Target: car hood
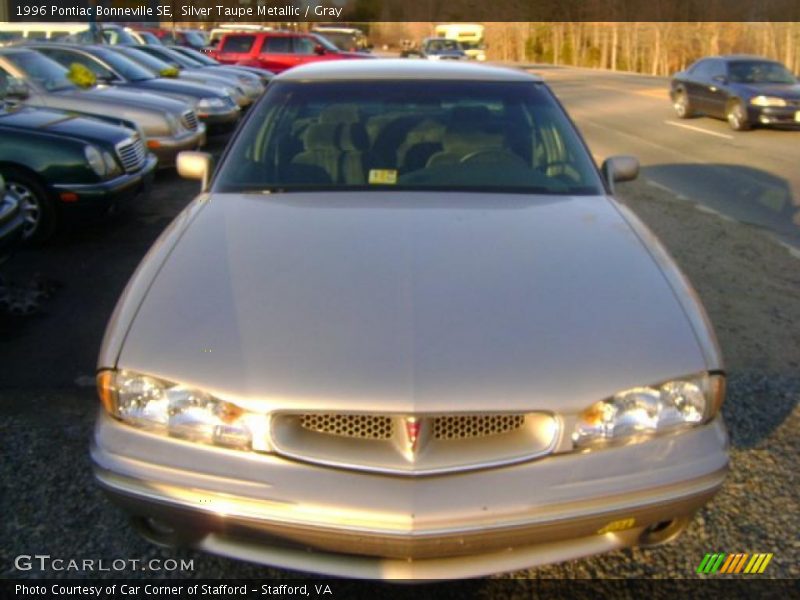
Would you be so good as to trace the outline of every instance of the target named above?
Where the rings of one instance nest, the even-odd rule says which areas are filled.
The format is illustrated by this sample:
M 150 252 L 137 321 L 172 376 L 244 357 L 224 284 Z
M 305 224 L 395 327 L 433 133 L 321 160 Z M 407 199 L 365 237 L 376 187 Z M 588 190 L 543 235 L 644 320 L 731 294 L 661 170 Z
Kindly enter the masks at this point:
M 140 89 L 144 89 L 159 93 L 169 94 L 177 96 L 182 96 L 195 99 L 219 97 L 226 97 L 225 93 L 219 90 L 219 86 L 204 85 L 183 80 L 163 78 L 157 78 L 148 80 L 133 82 L 130 84 Z
M 575 413 L 618 391 L 704 370 L 706 365 L 692 327 L 662 271 L 611 200 L 601 197 L 550 197 L 515 195 L 377 192 L 354 194 L 214 195 L 183 232 L 141 304 L 120 352 L 117 366 L 204 388 L 217 396 L 252 407 L 387 412 L 420 412 L 550 410 Z
M 94 101 L 95 105 L 106 106 L 103 114 L 115 114 L 112 108 L 109 112 L 109 105 L 114 104 L 127 107 L 179 114 L 190 107 L 185 102 L 150 93 L 133 90 L 110 87 L 97 87 L 92 89 L 82 90 L 72 90 L 54 93 L 53 96 L 69 97 L 84 102 L 88 100 Z
M 753 95 L 760 95 L 775 96 L 786 99 L 800 100 L 800 84 L 782 84 L 770 83 L 754 84 L 750 83 L 743 86 Z
M 92 119 L 72 115 L 65 112 L 46 109 L 37 109 L 22 107 L 6 112 L 0 110 L 0 126 L 11 127 L 26 131 L 39 130 L 52 134 L 63 135 L 89 141 L 100 141 L 114 144 L 130 136 L 133 131 Z

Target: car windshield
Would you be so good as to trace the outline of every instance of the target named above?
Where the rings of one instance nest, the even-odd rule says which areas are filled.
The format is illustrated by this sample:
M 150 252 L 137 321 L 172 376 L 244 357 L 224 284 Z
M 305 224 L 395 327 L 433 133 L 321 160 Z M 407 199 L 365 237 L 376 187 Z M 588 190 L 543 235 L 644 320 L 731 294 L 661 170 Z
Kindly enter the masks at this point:
M 206 45 L 206 41 L 203 35 L 197 32 L 193 31 L 184 31 L 184 36 L 187 43 L 191 46 L 197 48 L 201 48 Z
M 73 89 L 78 87 L 67 78 L 68 70 L 53 60 L 35 52 L 17 52 L 5 55 L 7 59 L 25 74 L 26 78 L 37 84 L 49 92 L 54 92 Z
M 441 39 L 443 40 L 431 40 L 427 43 L 426 48 L 427 52 L 456 51 L 460 51 L 461 47 L 457 41 L 453 40 Z
M 220 63 L 207 55 L 194 49 L 186 47 L 171 47 L 171 49 L 193 59 L 202 65 L 210 66 L 219 65 Z
M 130 59 L 111 50 L 98 48 L 92 53 L 96 56 L 107 63 L 118 73 L 125 79 L 129 81 L 143 81 L 155 78 L 155 74 L 151 71 Z
M 110 29 L 103 29 L 102 34 L 104 39 L 107 44 L 118 45 L 132 45 L 138 43 L 136 39 L 128 32 L 122 29 L 112 28 Z
M 316 31 L 315 33 L 319 36 L 323 37 L 327 40 L 335 45 L 339 49 L 345 51 L 356 51 L 359 47 L 356 36 L 349 33 L 333 31 Z
M 327 50 L 331 52 L 339 52 L 337 46 L 321 35 L 315 34 L 310 34 L 314 41 L 321 45 Z
M 165 70 L 174 68 L 171 65 L 153 56 L 148 53 L 137 48 L 125 47 L 119 47 L 117 51 L 122 54 L 127 58 L 135 62 L 155 74 L 160 74 Z
M 168 47 L 164 47 L 158 49 L 165 59 L 168 58 L 186 68 L 196 68 L 204 66 L 200 62 Z
M 150 32 L 142 31 L 137 32 L 137 33 L 144 43 L 148 45 L 163 46 L 163 44 L 157 36 Z
M 388 190 L 488 191 L 543 194 L 592 195 L 604 193 L 596 169 L 576 131 L 545 85 L 533 82 L 428 81 L 284 82 L 270 84 L 265 99 L 257 106 L 224 161 L 214 187 L 215 191 L 246 192 L 355 189 Z
M 729 74 L 730 80 L 736 83 L 748 83 L 754 84 L 764 83 L 793 84 L 798 81 L 786 67 L 779 63 L 767 61 L 742 61 L 740 62 L 732 62 L 729 66 Z

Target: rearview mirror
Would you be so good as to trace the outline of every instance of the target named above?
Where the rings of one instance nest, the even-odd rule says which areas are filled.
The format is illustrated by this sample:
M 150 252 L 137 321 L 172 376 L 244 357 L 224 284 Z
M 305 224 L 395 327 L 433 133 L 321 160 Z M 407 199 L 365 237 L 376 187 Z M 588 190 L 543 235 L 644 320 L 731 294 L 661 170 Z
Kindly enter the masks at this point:
M 606 181 L 613 192 L 615 183 L 635 180 L 638 176 L 639 172 L 639 161 L 634 156 L 614 156 L 607 159 L 602 164 L 601 170 Z
M 178 174 L 182 177 L 188 179 L 193 179 L 201 181 L 201 192 L 205 192 L 208 189 L 213 166 L 213 160 L 211 155 L 207 153 L 194 151 L 182 151 L 177 155 L 176 167 Z

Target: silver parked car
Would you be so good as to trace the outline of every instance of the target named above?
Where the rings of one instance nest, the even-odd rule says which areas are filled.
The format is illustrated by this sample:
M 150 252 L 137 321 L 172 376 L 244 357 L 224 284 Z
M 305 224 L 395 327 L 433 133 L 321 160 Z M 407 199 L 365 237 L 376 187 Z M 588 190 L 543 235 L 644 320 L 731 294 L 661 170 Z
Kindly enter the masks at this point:
M 6 100 L 37 107 L 56 109 L 112 120 L 116 118 L 123 120 L 124 124 L 133 123 L 138 127 L 146 140 L 149 151 L 156 155 L 161 167 L 172 165 L 179 151 L 200 148 L 206 143 L 206 129 L 191 106 L 185 102 L 164 96 L 138 91 L 127 91 L 113 88 L 93 89 L 81 89 L 68 78 L 68 70 L 58 63 L 33 50 L 25 48 L 0 48 L 0 81 L 12 81 L 6 96 Z
M 636 177 L 639 163 L 627 156 L 609 159 L 599 172 L 578 133 L 545 83 L 526 72 L 455 62 L 385 60 L 320 62 L 290 70 L 275 78 L 234 138 L 213 177 L 210 156 L 185 152 L 178 160 L 179 173 L 202 180 L 202 192 L 155 244 L 131 280 L 109 324 L 99 359 L 98 386 L 103 405 L 91 446 L 96 475 L 103 488 L 133 515 L 142 533 L 157 542 L 192 545 L 213 553 L 294 569 L 368 578 L 461 578 L 524 568 L 630 546 L 664 543 L 678 535 L 723 483 L 728 463 L 726 431 L 720 413 L 725 379 L 713 331 L 692 288 L 648 229 L 612 196 L 614 183 Z
M 242 97 L 234 88 L 220 84 L 215 87 L 194 82 L 162 77 L 115 51 L 117 46 L 58 44 L 52 43 L 28 45 L 67 68 L 77 63 L 85 67 L 94 73 L 100 85 L 112 85 L 126 91 L 140 91 L 171 98 L 190 103 L 200 119 L 207 127 L 232 128 L 240 117 L 240 109 L 232 94 Z

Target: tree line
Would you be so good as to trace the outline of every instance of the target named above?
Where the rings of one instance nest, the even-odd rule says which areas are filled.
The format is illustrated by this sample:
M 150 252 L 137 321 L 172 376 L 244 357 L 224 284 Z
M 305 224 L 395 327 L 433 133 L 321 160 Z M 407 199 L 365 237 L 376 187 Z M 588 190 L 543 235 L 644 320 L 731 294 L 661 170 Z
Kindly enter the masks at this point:
M 484 24 L 488 60 L 554 64 L 627 71 L 663 76 L 682 70 L 700 57 L 723 54 L 753 54 L 779 60 L 795 73 L 800 73 L 800 22 L 489 22 Z M 397 45 L 401 39 L 411 39 L 418 42 L 424 37 L 433 35 L 436 22 L 384 22 L 368 24 L 370 37 L 378 44 Z
M 684 23 L 662 22 L 639 23 L 595 22 L 574 22 L 570 23 L 489 23 L 486 30 L 487 55 L 492 60 L 534 62 L 636 72 L 661 76 L 666 76 L 685 68 L 700 57 L 723 54 L 753 54 L 779 60 L 795 73 L 800 72 L 800 53 L 797 46 L 800 41 L 800 22 L 723 23 Z

